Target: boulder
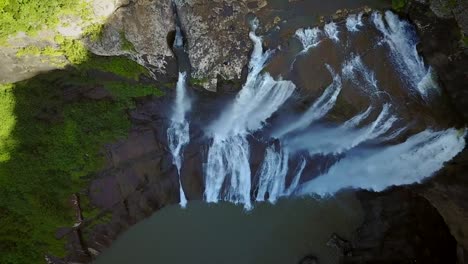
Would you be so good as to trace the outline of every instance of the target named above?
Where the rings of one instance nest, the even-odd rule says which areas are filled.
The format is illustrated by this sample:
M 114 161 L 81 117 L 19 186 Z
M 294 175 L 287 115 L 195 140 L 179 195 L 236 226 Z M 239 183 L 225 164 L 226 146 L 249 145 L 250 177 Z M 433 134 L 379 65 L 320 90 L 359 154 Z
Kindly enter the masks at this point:
M 187 46 L 186 48 L 192 68 L 192 78 L 196 79 L 198 84 L 211 91 L 215 91 L 217 87 L 218 78 L 227 80 L 240 79 L 242 74 L 242 69 L 248 62 L 248 56 L 252 45 L 249 35 L 250 28 L 248 14 L 256 11 L 266 5 L 266 1 L 250 1 L 244 0 L 240 1 L 226 0 L 189 0 L 183 1 L 181 0 L 176 2 L 180 21 L 187 40 Z

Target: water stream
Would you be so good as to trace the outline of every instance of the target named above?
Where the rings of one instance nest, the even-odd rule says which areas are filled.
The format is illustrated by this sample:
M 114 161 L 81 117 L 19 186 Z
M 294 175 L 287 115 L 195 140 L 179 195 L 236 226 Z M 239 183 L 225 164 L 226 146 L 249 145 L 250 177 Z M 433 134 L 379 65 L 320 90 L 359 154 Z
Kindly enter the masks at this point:
M 194 113 L 190 110 L 199 106 L 187 93 L 186 73 L 180 72 L 175 101 L 167 132 L 169 147 L 179 174 L 180 205 L 187 206 L 181 169 L 190 177 L 197 175 L 193 163 L 197 163 L 202 169 L 198 190 L 202 189 L 204 202 L 189 202 L 185 211 L 169 206 L 127 233 L 95 263 L 194 263 L 274 263 L 297 263 L 301 256 L 312 253 L 320 257 L 322 263 L 336 263 L 336 254 L 324 245 L 332 232 L 347 234 L 357 226 L 360 218 L 360 209 L 351 194 L 339 191 L 353 189 L 384 190 L 389 187 L 420 182 L 435 173 L 465 147 L 466 130 L 454 128 L 455 122 L 449 121 L 439 122 L 443 113 L 431 114 L 442 100 L 434 73 L 417 52 L 418 38 L 411 24 L 388 11 L 384 14 L 377 12 L 367 16 L 362 13 L 352 14 L 342 23 L 330 22 L 321 27 L 294 29 L 288 47 L 264 50 L 263 36 L 258 35 L 259 20 L 252 21 L 249 37 L 253 44 L 246 81 L 239 92 L 213 115 L 212 119 L 200 126 L 196 143 L 190 142 L 194 134 L 188 113 L 203 115 L 203 106 Z M 190 144 L 199 144 L 195 148 L 208 150 L 185 156 L 184 148 Z M 175 45 L 183 45 L 182 39 L 176 39 Z M 183 167 L 188 158 L 192 165 Z M 121 250 L 127 251 L 126 255 L 118 254 Z M 306 200 L 297 197 L 316 197 Z

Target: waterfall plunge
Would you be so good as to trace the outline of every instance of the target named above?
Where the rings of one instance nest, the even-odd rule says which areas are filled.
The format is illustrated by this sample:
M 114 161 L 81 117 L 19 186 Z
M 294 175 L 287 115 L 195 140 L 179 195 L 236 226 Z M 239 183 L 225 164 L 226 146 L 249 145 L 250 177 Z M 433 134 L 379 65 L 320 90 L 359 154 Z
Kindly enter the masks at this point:
M 410 137 L 403 143 L 391 146 L 378 148 L 373 150 L 369 149 L 361 149 L 348 154 L 334 165 L 324 174 L 302 185 L 299 192 L 303 195 L 314 194 L 318 194 L 322 196 L 334 194 L 341 189 L 346 188 L 368 189 L 375 191 L 381 191 L 390 186 L 395 185 L 401 185 L 419 182 L 435 173 L 442 168 L 444 163 L 457 155 L 465 147 L 465 131 L 461 132 L 454 129 L 446 129 L 448 130 L 435 132 L 430 130 L 426 130 Z
M 427 100 L 431 89 L 438 91 L 438 87 L 432 76 L 433 72 L 431 68 L 426 67 L 423 60 L 419 55 L 417 49 L 418 40 L 414 27 L 407 22 L 398 18 L 398 16 L 390 11 L 386 11 L 384 18 L 382 14 L 377 12 L 373 13 L 372 18 L 375 27 L 383 34 L 385 43 L 390 47 L 392 60 L 401 74 L 405 77 L 405 81 L 422 96 L 423 100 Z
M 391 113 L 392 106 L 386 103 L 379 107 L 380 98 L 374 96 L 385 92 L 378 89 L 376 75 L 364 64 L 359 56 L 351 55 L 350 59 L 344 62 L 340 73 L 342 77 L 326 64 L 332 76 L 333 81 L 305 112 L 288 123 L 273 129 L 272 135 L 280 143 L 267 146 L 263 160 L 257 173 L 258 185 L 252 186 L 252 173 L 250 167 L 250 148 L 248 136 L 263 129 L 266 122 L 293 93 L 295 86 L 291 81 L 275 80 L 267 73 L 261 73 L 272 52 L 262 50 L 262 38 L 256 35 L 254 25 L 250 37 L 254 44 L 246 83 L 235 99 L 207 129 L 206 133 L 212 140 L 204 170 L 205 178 L 205 199 L 209 202 L 227 201 L 243 204 L 245 208 L 250 209 L 252 200 L 274 202 L 283 196 L 319 194 L 323 196 L 334 193 L 344 188 L 358 188 L 380 191 L 390 186 L 419 182 L 442 168 L 444 163 L 452 158 L 464 148 L 466 132 L 449 129 L 442 131 L 427 130 L 412 136 L 402 143 L 388 146 L 380 143 L 396 138 L 406 127 L 394 128 L 397 117 Z M 412 88 L 416 89 L 427 100 L 427 90 L 421 87 L 434 87 L 430 73 L 415 50 L 414 34 L 408 24 L 387 11 L 384 22 L 382 15 L 375 13 L 372 18 L 373 23 L 384 36 L 384 43 L 388 44 L 394 64 Z M 321 121 L 334 106 L 342 88 L 342 80 L 350 82 L 370 96 L 370 107 L 341 124 L 325 124 Z M 330 22 L 322 29 L 297 29 L 295 37 L 301 41 L 303 48 L 297 55 L 305 54 L 308 50 L 317 46 L 325 36 L 339 45 L 338 26 Z M 173 129 L 183 135 L 175 136 L 175 132 L 167 132 L 174 155 L 174 162 L 179 168 L 182 161 L 180 154 L 184 145 L 188 143 L 188 123 L 184 123 L 187 104 L 182 104 L 178 99 L 176 105 L 183 105 L 181 112 L 174 111 L 173 124 L 182 124 Z M 301 183 L 301 176 L 307 176 L 306 164 L 310 164 L 312 156 L 323 156 L 334 155 L 337 160 L 329 169 L 314 179 Z M 363 26 L 361 14 L 349 16 L 345 25 L 349 32 L 357 31 Z M 295 168 L 291 168 L 289 162 L 291 157 L 301 157 Z M 373 120 L 369 120 L 372 113 L 380 108 L 380 112 Z M 292 177 L 290 185 L 286 186 L 287 175 Z M 257 195 L 253 199 L 250 194 L 255 188 Z M 366 142 L 372 142 L 374 147 L 370 149 Z
M 247 139 L 247 135 L 262 128 L 266 120 L 288 99 L 295 89 L 295 85 L 291 82 L 282 80 L 274 80 L 268 73 L 260 74 L 272 51 L 263 52 L 262 45 L 262 38 L 255 34 L 256 24 L 254 23 L 252 31 L 249 35 L 254 45 L 249 65 L 249 71 L 246 82 L 234 101 L 208 129 L 208 133 L 213 138 L 213 142 L 208 152 L 208 157 L 205 166 L 205 199 L 209 202 L 215 202 L 223 200 L 244 204 L 245 209 L 251 209 L 251 198 L 250 194 L 251 184 L 251 174 L 249 162 L 250 150 Z M 230 184 L 226 190 L 222 190 L 223 185 L 227 179 Z
M 273 132 L 273 136 L 276 138 L 280 138 L 293 131 L 304 129 L 306 128 L 314 122 L 320 119 L 326 115 L 333 107 L 340 92 L 342 87 L 341 77 L 333 71 L 333 69 L 328 65 L 326 65 L 332 76 L 333 80 L 331 84 L 327 87 L 323 93 L 313 104 L 305 113 L 296 120 L 280 128 Z
M 182 165 L 183 151 L 185 145 L 189 143 L 190 139 L 189 130 L 189 124 L 186 118 L 186 113 L 191 109 L 191 103 L 186 93 L 186 73 L 184 72 L 179 74 L 178 82 L 176 86 L 176 96 L 175 103 L 171 119 L 171 124 L 167 131 L 167 133 L 169 148 L 172 154 L 174 163 L 176 165 L 179 177 L 180 204 L 182 207 L 186 207 L 187 202 L 180 177 L 180 170 Z

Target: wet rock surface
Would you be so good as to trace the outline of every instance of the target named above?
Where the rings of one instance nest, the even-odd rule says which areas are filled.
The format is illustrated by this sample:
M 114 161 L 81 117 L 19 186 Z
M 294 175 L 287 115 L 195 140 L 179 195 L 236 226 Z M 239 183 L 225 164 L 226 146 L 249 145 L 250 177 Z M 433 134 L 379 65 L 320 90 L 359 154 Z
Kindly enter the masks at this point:
M 332 244 L 342 251 L 343 263 L 411 263 L 415 260 L 420 263 L 452 263 L 463 258 L 468 246 L 467 208 L 465 203 L 468 190 L 467 172 L 468 154 L 464 151 L 442 171 L 438 175 L 421 186 L 395 188 L 382 193 L 360 192 L 359 196 L 366 211 L 366 220 L 351 242 L 352 246 L 336 237 Z M 142 99 L 134 110 L 129 113 L 133 126 L 128 139 L 106 146 L 106 168 L 94 176 L 88 189 L 79 195 L 89 197 L 92 204 L 99 209 L 99 213 L 94 219 L 85 219 L 78 232 L 67 233 L 70 255 L 66 261 L 88 262 L 108 246 L 126 229 L 166 205 L 177 203 L 179 198 L 177 176 L 165 141 L 164 118 L 158 112 L 168 108 L 164 101 Z M 187 48 L 194 78 L 199 78 L 203 87 L 214 91 L 219 79 L 239 79 L 243 68 L 247 62 L 250 42 L 248 38 L 249 25 L 245 15 L 262 7 L 263 2 L 225 1 L 193 1 L 177 1 L 181 22 L 187 38 Z M 158 70 L 164 70 L 168 61 L 175 59 L 166 42 L 166 34 L 174 30 L 173 17 L 168 1 L 134 1 L 117 11 L 106 31 L 102 46 L 92 46 L 94 53 L 104 52 L 108 55 L 129 54 Z M 468 93 L 466 89 L 466 52 L 461 48 L 459 31 L 448 32 L 452 41 L 447 40 L 447 28 L 456 28 L 457 21 L 452 18 L 440 20 L 435 16 L 426 16 L 429 11 L 428 6 L 415 4 L 410 7 L 408 15 L 418 27 L 422 41 L 420 51 L 439 74 L 439 79 L 459 111 L 467 118 Z M 201 199 L 203 192 L 203 179 L 202 170 L 203 150 L 188 145 L 185 153 L 187 161 L 182 168 L 182 183 L 188 199 Z M 83 97 L 100 100 L 112 99 L 99 86 L 92 89 L 69 93 L 71 97 Z M 136 53 L 121 52 L 120 30 L 125 30 L 126 37 L 135 45 Z M 138 39 L 140 34 L 145 35 L 154 30 L 158 32 L 163 42 L 153 42 Z M 308 256 L 298 263 L 318 263 L 316 258 Z M 142 14 L 141 21 L 132 20 L 134 12 Z M 58 234 L 63 237 L 67 230 L 62 230 Z M 227 92 L 236 88 L 225 86 Z M 154 18 L 154 12 L 162 16 Z M 150 27 L 141 27 L 149 22 Z M 58 259 L 52 263 L 61 263 Z
M 467 179 L 468 150 L 465 149 L 453 160 L 447 164 L 441 171 L 421 185 L 394 188 L 381 193 L 362 192 L 358 193 L 366 214 L 364 223 L 356 233 L 353 243 L 353 249 L 350 256 L 343 259 L 343 263 L 467 263 L 467 243 L 466 239 L 468 218 L 466 202 L 468 190 L 468 183 Z M 466 107 L 468 100 L 468 92 L 466 88 L 468 67 L 465 63 L 468 59 L 466 50 L 463 46 L 460 31 L 464 30 L 459 19 L 450 14 L 446 16 L 434 11 L 438 6 L 437 1 L 431 1 L 431 4 L 414 0 L 404 14 L 416 24 L 421 40 L 419 50 L 429 64 L 436 69 L 441 86 L 445 89 L 461 115 L 464 123 L 468 121 Z
M 243 67 L 247 64 L 249 50 L 253 47 L 248 35 L 250 30 L 247 14 L 256 11 L 265 5 L 266 1 L 226 1 L 191 0 L 187 1 L 176 1 L 182 28 L 186 34 L 187 42 L 187 50 L 192 67 L 192 78 L 196 79 L 200 81 L 200 85 L 209 90 L 215 91 L 217 86 L 218 78 L 227 80 L 240 79 Z
M 456 246 L 457 242 L 450 234 L 444 221 L 435 208 L 425 199 L 417 194 L 409 188 L 395 188 L 381 193 L 361 192 L 358 195 L 366 215 L 363 225 L 358 229 L 352 242 L 353 248 L 348 256 L 343 257 L 343 263 L 456 263 L 457 254 Z
M 88 188 L 79 194 L 89 200 L 92 209 L 97 211 L 96 217 L 84 218 L 81 224 L 72 230 L 60 229 L 57 234 L 66 237 L 68 241 L 68 250 L 69 254 L 63 261 L 87 263 L 106 248 L 126 229 L 149 216 L 154 212 L 167 205 L 177 203 L 179 199 L 177 175 L 176 169 L 172 162 L 170 154 L 164 145 L 159 142 L 157 133 L 153 127 L 154 121 L 159 117 L 142 115 L 137 108 L 131 115 L 134 125 L 127 139 L 106 146 L 105 150 L 106 162 L 105 169 L 93 175 Z

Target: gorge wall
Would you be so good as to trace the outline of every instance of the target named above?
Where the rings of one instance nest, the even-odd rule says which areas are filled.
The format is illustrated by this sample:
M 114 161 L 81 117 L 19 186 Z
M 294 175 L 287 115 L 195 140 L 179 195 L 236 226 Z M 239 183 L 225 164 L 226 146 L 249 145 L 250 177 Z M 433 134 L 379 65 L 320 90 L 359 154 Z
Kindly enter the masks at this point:
M 167 100 L 143 97 L 136 100 L 136 107 L 128 112 L 132 125 L 128 138 L 109 144 L 104 148 L 105 164 L 103 169 L 90 176 L 90 185 L 71 199 L 77 218 L 75 227 L 60 228 L 55 237 L 69 240 L 67 247 L 69 255 L 63 259 L 47 256 L 49 263 L 87 263 L 104 250 L 124 231 L 164 206 L 179 203 L 179 184 L 177 180 L 177 169 L 172 163 L 172 157 L 166 141 L 166 131 L 160 131 L 167 117 L 160 110 L 169 108 Z M 452 260 L 442 258 L 453 253 L 453 246 L 457 247 L 458 261 L 463 264 L 468 254 L 468 209 L 465 202 L 468 194 L 467 155 L 466 149 L 435 176 L 422 185 L 394 188 L 382 193 L 361 192 L 359 196 L 367 212 L 366 221 L 353 240 L 354 249 L 351 256 L 345 257 L 344 262 L 357 263 L 382 260 L 378 256 L 395 256 L 392 245 L 410 248 L 404 252 L 398 252 L 397 261 L 438 259 L 442 262 Z M 252 45 L 250 40 L 248 18 L 255 14 L 263 22 L 260 31 L 267 32 L 283 20 L 269 5 L 268 1 L 179 0 L 175 1 L 182 29 L 186 39 L 186 48 L 191 66 L 192 78 L 188 81 L 206 97 L 213 96 L 209 91 L 237 90 L 241 80 L 246 78 L 245 71 Z M 177 78 L 177 61 L 170 44 L 174 40 L 176 27 L 174 11 L 170 0 L 155 1 L 145 0 L 111 2 L 105 9 L 110 11 L 99 41 L 87 37 L 83 40 L 92 53 L 104 56 L 126 56 L 151 70 L 152 79 L 147 81 L 162 86 L 171 86 Z M 421 1 L 413 1 L 400 13 L 416 25 L 421 38 L 419 51 L 438 74 L 439 80 L 463 118 L 465 126 L 468 119 L 467 60 L 466 40 L 462 38 L 468 34 L 466 2 L 459 0 L 455 6 L 447 7 L 440 1 Z M 55 67 L 41 61 L 28 65 L 14 57 L 18 47 L 12 46 L 8 56 L 23 74 L 12 75 L 11 71 L 0 70 L 3 83 L 30 77 L 38 72 L 49 70 Z M 184 178 L 187 187 L 185 191 L 188 199 L 202 199 L 203 193 L 202 174 Z M 442 228 L 441 233 L 428 238 L 417 236 L 423 233 L 432 233 L 430 224 L 424 225 L 422 230 L 416 230 L 425 219 L 413 212 L 435 219 L 433 225 Z M 108 98 L 99 86 L 77 92 L 82 96 L 101 99 Z M 83 219 L 80 201 L 89 200 L 93 209 L 99 212 L 92 217 Z M 341 10 L 321 19 L 342 21 L 349 11 Z M 439 249 L 432 244 L 436 240 L 445 241 L 441 256 L 422 253 Z M 202 163 L 197 156 L 198 149 L 188 149 L 186 154 L 193 165 Z M 420 241 L 429 240 L 428 244 L 406 240 L 405 236 L 386 236 L 395 232 L 414 235 L 414 239 Z M 266 39 L 264 46 L 275 46 L 275 39 Z M 294 32 L 281 32 L 283 38 L 290 37 Z M 299 5 L 301 1 L 288 1 Z M 396 212 L 402 215 L 392 217 Z M 52 40 L 47 43 L 55 46 Z

